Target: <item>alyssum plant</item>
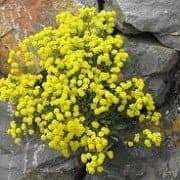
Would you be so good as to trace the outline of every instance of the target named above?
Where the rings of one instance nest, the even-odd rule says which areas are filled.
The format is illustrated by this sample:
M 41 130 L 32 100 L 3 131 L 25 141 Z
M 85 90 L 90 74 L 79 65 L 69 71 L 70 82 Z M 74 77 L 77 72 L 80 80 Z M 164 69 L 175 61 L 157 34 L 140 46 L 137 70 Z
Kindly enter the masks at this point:
M 12 102 L 16 108 L 14 117 L 7 132 L 14 140 L 16 144 L 20 144 L 22 140 L 23 136 L 30 135 L 39 134 L 42 141 L 48 144 L 49 147 L 58 151 L 65 157 L 69 157 L 74 152 L 81 150 L 81 162 L 86 164 L 86 169 L 89 174 L 103 171 L 103 164 L 106 158 L 113 158 L 113 151 L 109 149 L 111 143 L 117 140 L 126 144 L 130 147 L 141 142 L 143 144 L 148 147 L 155 146 L 160 146 L 161 140 L 161 132 L 153 132 L 152 127 L 159 126 L 161 114 L 155 110 L 155 104 L 151 95 L 144 91 L 144 81 L 139 78 L 133 78 L 123 82 L 119 82 L 119 76 L 122 69 L 128 58 L 127 52 L 122 48 L 123 42 L 121 35 L 112 35 L 114 24 L 115 11 L 102 11 L 98 14 L 94 8 L 82 8 L 76 16 L 68 12 L 64 12 L 56 16 L 57 28 L 46 27 L 41 31 L 24 39 L 18 46 L 17 51 L 10 51 L 9 61 L 11 69 L 8 77 L 0 79 L 0 100 Z

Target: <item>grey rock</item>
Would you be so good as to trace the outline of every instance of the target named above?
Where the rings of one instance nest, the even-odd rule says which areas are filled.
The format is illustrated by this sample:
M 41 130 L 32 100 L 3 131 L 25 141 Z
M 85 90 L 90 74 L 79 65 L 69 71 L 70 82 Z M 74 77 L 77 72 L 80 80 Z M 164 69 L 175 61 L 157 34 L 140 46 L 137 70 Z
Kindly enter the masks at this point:
M 147 78 L 145 78 L 146 86 L 146 90 L 152 94 L 155 100 L 157 106 L 161 106 L 165 101 L 166 100 L 166 96 L 169 92 L 171 86 L 171 82 L 169 78 L 164 75 L 165 76 L 158 75 L 160 76 L 152 76 L 151 78 L 151 76 Z
M 94 176 L 87 175 L 85 179 L 86 180 L 126 180 L 124 178 L 117 176 L 119 175 L 105 174 L 101 174 L 99 175 L 92 175 Z
M 169 167 L 171 171 L 174 178 L 176 178 L 180 172 L 180 149 L 172 152 L 171 151 L 171 156 L 169 162 Z
M 124 69 L 124 71 L 128 77 L 129 75 L 134 76 L 138 76 L 136 75 L 145 76 L 155 75 L 159 74 L 168 73 L 177 65 L 179 59 L 179 55 L 178 52 L 172 49 L 164 47 L 160 44 L 155 41 L 151 37 L 144 35 L 146 36 L 142 36 L 134 38 L 128 36 L 125 40 L 125 49 L 128 51 L 130 59 L 128 64 L 127 65 Z
M 180 10 L 179 12 L 180 5 L 180 1 L 174 0 L 153 0 L 149 1 L 145 0 L 125 0 L 127 1 L 121 0 L 105 0 L 105 6 L 106 6 L 117 11 L 121 11 L 125 17 L 123 22 L 121 22 L 121 23 L 123 27 L 123 23 L 132 25 L 136 29 L 142 32 L 164 33 L 170 33 L 177 32 L 180 28 Z M 121 27 L 118 26 L 120 29 L 121 31 Z
M 150 166 L 146 167 L 146 172 L 144 176 L 142 178 L 141 176 L 141 180 L 161 180 L 157 177 L 156 177 L 153 167 L 148 167 Z
M 156 34 L 158 35 L 155 34 L 156 37 L 163 45 L 177 50 L 180 51 L 180 34 L 178 35 L 160 35 Z
M 0 103 L 0 115 L 1 113 L 0 120 L 0 132 L 4 132 L 5 133 L 9 125 L 10 120 L 12 119 L 11 113 L 10 104 L 6 103 Z
M 116 23 L 117 29 L 124 33 L 125 34 L 137 34 L 142 33 L 137 29 L 131 24 L 127 22 L 126 21 L 126 16 L 121 8 L 120 3 L 118 0 L 112 1 L 114 0 L 105 0 L 104 9 L 109 10 L 114 10 L 116 13 Z
M 142 32 L 149 32 L 154 34 L 160 42 L 164 45 L 175 49 L 180 50 L 180 10 L 179 12 L 180 6 L 180 1 L 174 0 L 153 0 L 149 1 L 145 0 L 105 0 L 104 8 L 110 10 L 115 10 L 117 15 L 116 20 L 117 29 L 118 29 L 125 34 L 138 34 Z
M 176 149 L 160 150 L 153 153 L 148 150 L 151 155 L 151 156 L 144 157 L 133 155 L 136 150 L 130 151 L 124 148 L 116 147 L 115 150 L 115 159 L 110 161 L 106 161 L 104 166 L 105 170 L 105 172 L 101 174 L 90 176 L 86 176 L 85 180 L 137 180 L 141 179 L 142 180 L 176 180 L 179 175 L 180 167 L 179 158 L 180 160 L 180 149 L 178 148 Z M 138 151 L 140 152 L 140 153 L 145 151 L 146 150 L 142 149 Z M 136 149 L 136 147 L 135 147 L 131 149 Z
M 164 47 L 160 44 L 152 37 L 148 35 L 139 35 L 141 36 L 131 37 L 124 37 L 125 43 L 125 48 L 129 54 L 130 59 L 129 60 L 123 69 L 122 73 L 120 78 L 123 80 L 124 79 L 128 79 L 134 77 L 142 77 L 145 79 L 146 83 L 146 90 L 153 94 L 155 101 L 158 106 L 162 105 L 165 101 L 166 96 L 168 93 L 170 89 L 172 82 L 171 76 L 174 72 L 174 70 L 176 67 L 180 58 L 178 52 L 170 48 Z
M 5 153 L 16 154 L 20 152 L 21 151 L 22 153 L 22 151 L 21 147 L 15 145 L 11 137 L 9 136 L 5 133 L 0 133 L 0 140 L 1 138 L 0 143 L 0 149 L 4 151 Z
M 33 173 L 28 175 L 23 179 L 20 180 L 74 180 L 74 175 L 73 171 L 72 173 L 66 172 L 60 173 L 56 173 L 52 172 L 54 173 L 47 173 L 39 174 Z
M 1 138 L 0 143 L 0 149 L 5 153 L 12 153 L 16 154 L 19 150 L 19 146 L 18 148 L 13 142 L 12 138 L 8 136 L 6 132 L 9 126 L 10 121 L 12 118 L 12 111 L 13 111 L 12 107 L 10 103 L 0 103 L 0 140 Z
M 180 178 L 180 173 L 179 171 L 178 175 L 175 180 L 179 180 Z
M 5 177 L 6 175 L 6 179 L 13 180 L 19 180 L 24 179 L 34 180 L 39 178 L 44 180 L 47 176 L 52 177 L 50 178 L 55 177 L 54 175 L 55 173 L 56 175 L 56 179 L 71 179 L 68 177 L 75 177 L 75 174 L 74 169 L 78 167 L 79 165 L 78 161 L 77 156 L 74 156 L 69 159 L 65 159 L 57 152 L 50 149 L 45 145 L 41 144 L 38 140 L 34 140 L 30 142 L 29 141 L 20 147 L 24 149 L 18 152 L 18 154 L 2 154 L 0 157 L 0 173 L 4 174 Z M 50 174 L 52 174 L 54 176 L 50 176 Z
M 70 159 L 66 159 L 62 157 L 60 153 L 53 150 L 49 149 L 47 145 L 41 143 L 37 135 L 33 138 L 25 137 L 24 142 L 20 146 L 16 146 L 13 141 L 11 137 L 10 137 L 5 133 L 9 125 L 10 119 L 11 121 L 12 108 L 9 104 L 5 103 L 1 103 L 0 106 L 0 165 L 0 180 L 46 180 L 50 179 L 57 180 L 69 180 L 73 179 L 76 175 L 74 169 L 80 166 L 78 162 L 77 155 L 73 155 Z
M 139 179 L 144 175 L 145 171 L 145 167 L 144 163 L 139 161 L 140 157 L 141 156 L 137 156 L 138 154 L 142 152 L 144 154 L 150 154 L 144 149 L 140 149 L 131 151 L 132 149 L 131 150 L 121 146 L 117 145 L 116 148 L 114 148 L 116 158 L 110 161 L 108 159 L 105 163 L 104 168 L 105 169 L 103 173 L 101 174 L 90 176 L 88 176 L 84 179 L 87 180 L 112 180 L 120 180 L 133 179 L 131 180 Z M 136 159 L 136 161 L 133 160 Z
M 157 162 L 155 164 L 156 169 L 155 170 L 156 173 L 159 178 L 159 179 L 166 180 L 175 180 L 178 176 L 178 175 L 180 172 L 180 148 L 176 148 L 178 149 L 175 149 L 169 152 L 169 156 L 168 160 L 164 161 L 160 159 L 157 159 Z
M 98 0 L 78 0 L 79 2 L 88 7 L 96 7 L 98 10 Z

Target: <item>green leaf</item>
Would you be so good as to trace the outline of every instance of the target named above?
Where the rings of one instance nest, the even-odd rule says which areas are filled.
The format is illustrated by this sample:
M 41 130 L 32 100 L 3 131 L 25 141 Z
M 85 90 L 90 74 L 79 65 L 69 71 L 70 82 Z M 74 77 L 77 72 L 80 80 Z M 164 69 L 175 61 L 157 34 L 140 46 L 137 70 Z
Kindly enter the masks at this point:
M 110 137 L 113 141 L 118 142 L 119 140 L 119 138 L 115 136 L 110 136 Z
M 127 128 L 127 125 L 123 124 L 118 124 L 112 128 L 115 130 L 123 130 Z

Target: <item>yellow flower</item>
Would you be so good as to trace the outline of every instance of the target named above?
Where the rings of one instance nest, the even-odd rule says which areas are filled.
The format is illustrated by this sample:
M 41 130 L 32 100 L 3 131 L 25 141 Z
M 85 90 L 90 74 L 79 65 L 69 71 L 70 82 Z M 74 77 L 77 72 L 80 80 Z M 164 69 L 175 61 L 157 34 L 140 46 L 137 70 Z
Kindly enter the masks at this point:
M 103 172 L 104 168 L 102 166 L 98 166 L 100 167 L 97 167 L 97 172 L 99 172 L 99 173 Z
M 138 133 L 136 133 L 134 137 L 134 142 L 139 143 L 140 139 L 140 134 Z
M 17 138 L 14 140 L 15 144 L 20 145 L 20 144 L 22 140 L 19 138 Z
M 44 135 L 45 134 L 41 135 L 41 140 L 44 141 L 46 140 L 46 136 Z
M 33 135 L 35 133 L 33 129 L 29 129 L 28 131 L 29 135 Z
M 99 128 L 100 124 L 96 121 L 93 121 L 91 124 L 93 128 L 97 128 L 95 129 Z
M 149 149 L 152 145 L 151 142 L 149 139 L 145 139 L 144 141 L 145 147 L 146 145 Z
M 110 132 L 109 128 L 105 127 L 102 127 L 101 129 L 101 133 L 102 131 L 104 135 L 108 135 Z
M 89 174 L 94 174 L 95 173 L 95 169 L 94 168 L 90 166 L 91 167 L 88 167 L 86 168 Z
M 24 132 L 27 128 L 27 127 L 25 123 L 23 123 L 21 124 L 21 128 Z
M 17 134 L 20 134 L 21 133 L 21 129 L 19 128 L 17 128 L 16 131 Z
M 103 152 L 101 151 L 105 148 L 104 147 L 102 144 L 98 143 L 96 145 L 97 152 Z
M 135 144 L 131 141 L 128 141 L 127 143 L 128 147 L 133 147 L 134 145 Z
M 113 159 L 114 157 L 114 152 L 112 151 L 107 151 L 107 155 L 109 159 Z
M 82 154 L 81 156 L 81 160 L 84 164 L 85 163 L 87 162 L 87 158 L 86 154 Z

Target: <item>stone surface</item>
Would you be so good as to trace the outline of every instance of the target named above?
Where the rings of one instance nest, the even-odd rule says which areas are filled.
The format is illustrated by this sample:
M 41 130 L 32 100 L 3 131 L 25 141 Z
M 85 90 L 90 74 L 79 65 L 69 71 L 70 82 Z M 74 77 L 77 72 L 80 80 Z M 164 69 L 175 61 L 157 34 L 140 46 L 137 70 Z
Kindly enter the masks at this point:
M 136 154 L 136 148 L 131 149 L 131 150 L 123 148 L 124 147 L 116 147 L 115 152 L 115 159 L 111 161 L 107 161 L 105 164 L 104 169 L 105 167 L 105 172 L 101 174 L 97 175 L 90 176 L 86 176 L 85 180 L 137 180 L 141 179 L 142 180 L 177 180 L 178 177 L 180 172 L 180 148 L 175 149 L 161 150 L 154 152 L 143 149 L 139 149 L 139 150 Z M 141 155 L 141 153 L 143 154 L 145 155 Z
M 52 150 L 51 150 L 44 145 L 38 142 L 33 141 L 25 143 L 21 147 L 21 153 L 19 150 L 19 153 L 15 155 L 16 154 L 5 153 L 1 154 L 0 161 L 0 174 L 4 174 L 4 180 L 6 179 L 13 180 L 27 179 L 27 177 L 32 177 L 29 179 L 33 180 L 38 176 L 44 179 L 45 179 L 45 176 L 49 176 L 54 173 L 56 174 L 57 179 L 71 179 L 68 177 L 74 178 L 76 174 L 74 170 L 79 166 L 77 157 L 71 157 L 71 159 L 65 160 L 59 153 Z
M 0 72 L 7 74 L 9 69 L 7 61 L 9 50 L 16 47 L 17 43 L 25 37 L 31 34 L 35 33 L 40 30 L 45 26 L 51 25 L 55 26 L 55 17 L 56 13 L 61 11 L 68 10 L 76 14 L 78 8 L 82 6 L 77 0 L 49 0 L 6 0 L 0 4 Z
M 162 47 L 163 46 L 154 45 L 154 46 L 149 44 L 149 47 L 147 47 L 146 52 L 147 53 L 139 57 L 139 59 L 142 58 L 139 62 L 139 69 L 141 73 L 143 76 L 147 76 L 155 74 L 168 73 L 175 67 L 179 59 L 178 55 L 179 54 L 171 49 Z
M 17 148 L 10 137 L 6 134 L 6 131 L 9 125 L 9 123 L 12 117 L 11 115 L 12 107 L 11 108 L 10 104 L 6 103 L 0 103 L 0 140 L 1 138 L 0 143 L 0 149 L 5 153 L 11 153 L 16 154 L 16 152 L 20 149 L 18 148 Z
M 110 8 L 117 10 L 117 5 L 119 9 L 119 11 L 121 11 L 125 17 L 124 22 L 131 25 L 141 32 L 165 33 L 173 33 L 179 31 L 180 27 L 180 14 L 179 10 L 180 6 L 180 1 L 174 0 L 153 0 L 149 1 L 145 0 L 125 0 L 127 1 L 121 0 L 105 0 L 105 1 Z
M 98 0 L 78 0 L 79 2 L 88 7 L 96 7 L 98 10 Z
M 9 70 L 9 66 L 7 62 L 9 51 L 11 49 L 15 48 L 15 38 L 12 34 L 11 31 L 6 31 L 5 27 L 1 25 L 0 26 L 0 72 L 4 74 L 7 74 Z
M 68 10 L 73 11 L 71 12 L 76 12 L 78 7 L 80 7 L 80 5 L 74 0 L 67 0 L 69 1 L 61 0 L 62 1 L 56 0 L 48 0 L 50 1 L 42 0 L 6 0 L 0 7 L 0 18 L 1 16 L 0 23 L 3 27 L 4 26 L 6 31 L 13 31 L 13 33 L 16 38 L 16 40 L 20 40 L 26 36 L 30 34 L 34 33 L 41 29 L 45 26 L 50 25 L 55 25 L 55 17 L 56 13 L 61 11 Z
M 155 76 L 151 76 L 147 78 L 145 78 L 146 86 L 146 90 L 152 94 L 155 100 L 157 106 L 161 106 L 165 101 L 170 90 L 171 86 L 171 82 L 169 77 L 165 75 L 159 75 Z
M 104 9 L 109 10 L 114 10 L 116 13 L 116 25 L 117 29 L 124 33 L 125 34 L 139 34 L 140 32 L 140 31 L 136 29 L 133 25 L 127 22 L 126 21 L 126 17 L 121 8 L 120 8 L 121 6 L 118 0 L 112 1 L 114 0 L 105 0 Z
M 178 52 L 172 49 L 165 47 L 164 47 L 160 44 L 152 37 L 148 35 L 140 35 L 142 36 L 130 37 L 128 36 L 124 37 L 125 41 L 125 48 L 129 54 L 130 59 L 123 69 L 122 77 L 125 79 L 131 78 L 135 76 L 138 77 L 143 77 L 146 81 L 146 87 L 148 91 L 152 93 L 158 106 L 162 105 L 165 101 L 166 96 L 170 90 L 170 88 L 173 82 L 172 81 L 171 77 L 174 72 L 174 68 L 175 70 L 180 58 Z
M 50 149 L 45 145 L 40 142 L 38 137 L 30 138 L 27 137 L 22 145 L 18 146 L 15 145 L 10 137 L 6 133 L 7 128 L 11 119 L 11 115 L 10 111 L 12 110 L 9 104 L 0 103 L 0 140 L 1 138 L 0 145 L 0 179 L 3 180 L 23 180 L 21 179 L 28 180 L 26 179 L 33 180 L 38 179 L 46 180 L 50 179 L 57 180 L 69 180 L 74 179 L 77 173 L 75 169 L 80 167 L 77 156 L 73 156 L 69 159 L 65 159 L 61 156 L 59 152 L 54 151 Z
M 179 54 L 175 50 L 168 48 L 164 47 L 153 39 L 151 36 L 143 35 L 134 37 L 125 37 L 125 48 L 128 52 L 129 54 L 130 60 L 126 67 L 125 66 L 124 72 L 127 73 L 126 76 L 138 76 L 136 75 L 145 76 L 155 75 L 159 74 L 168 73 L 177 65 L 179 58 Z
M 179 34 L 175 35 L 156 35 L 155 33 L 156 38 L 163 44 L 166 46 L 177 50 L 180 51 L 180 34 L 178 35 Z
M 179 50 L 180 44 L 180 36 L 179 32 L 180 28 L 180 1 L 174 0 L 153 0 L 149 1 L 145 0 L 105 0 L 105 6 L 104 4 L 105 9 L 112 9 L 116 11 L 117 15 L 116 23 L 119 30 L 126 34 L 137 34 L 143 32 L 149 32 L 154 33 L 157 38 L 160 42 L 166 46 L 174 48 Z

